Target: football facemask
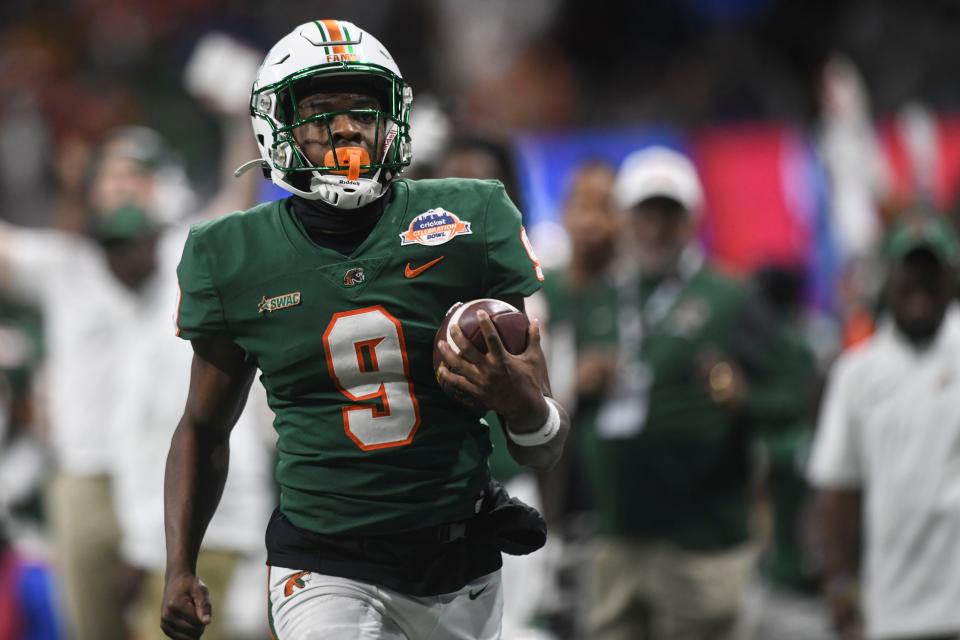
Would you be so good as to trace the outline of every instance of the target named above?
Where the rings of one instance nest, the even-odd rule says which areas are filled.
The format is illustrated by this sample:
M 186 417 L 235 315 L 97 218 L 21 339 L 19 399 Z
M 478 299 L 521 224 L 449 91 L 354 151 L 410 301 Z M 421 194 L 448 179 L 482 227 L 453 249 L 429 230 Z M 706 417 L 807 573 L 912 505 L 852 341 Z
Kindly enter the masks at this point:
M 283 189 L 307 199 L 321 200 L 341 209 L 355 209 L 373 201 L 385 194 L 387 185 L 410 163 L 409 117 L 412 93 L 389 54 L 374 37 L 348 22 L 324 20 L 301 25 L 275 45 L 261 65 L 252 93 L 251 114 L 262 161 L 271 180 Z M 298 100 L 313 94 L 341 92 L 345 86 L 377 97 L 380 108 L 350 109 L 317 113 L 301 114 Z M 341 115 L 352 119 L 360 126 L 373 127 L 374 135 L 371 150 L 334 141 L 332 122 Z M 308 126 L 319 127 L 329 144 L 321 165 L 312 163 L 295 137 L 295 129 Z

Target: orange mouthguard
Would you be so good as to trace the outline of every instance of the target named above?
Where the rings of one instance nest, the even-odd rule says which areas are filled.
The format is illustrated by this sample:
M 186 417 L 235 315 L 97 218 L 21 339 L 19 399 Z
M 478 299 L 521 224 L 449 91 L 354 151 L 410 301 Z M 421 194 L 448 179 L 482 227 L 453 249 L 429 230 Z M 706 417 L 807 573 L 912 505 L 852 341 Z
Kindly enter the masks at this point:
M 346 165 L 347 169 L 340 169 L 329 171 L 333 174 L 346 175 L 348 180 L 354 181 L 359 178 L 361 165 L 371 165 L 369 153 L 364 149 L 360 147 L 337 147 L 336 162 L 332 150 L 327 152 L 324 159 L 324 166 L 342 166 Z

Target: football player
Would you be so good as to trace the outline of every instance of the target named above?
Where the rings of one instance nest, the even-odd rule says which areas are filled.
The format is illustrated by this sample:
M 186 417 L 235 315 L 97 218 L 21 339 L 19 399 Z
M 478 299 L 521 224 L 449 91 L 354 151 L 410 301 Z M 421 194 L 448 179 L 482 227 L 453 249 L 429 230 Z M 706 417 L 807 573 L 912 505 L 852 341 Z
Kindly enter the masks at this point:
M 267 528 L 271 624 L 276 638 L 495 638 L 500 635 L 500 551 L 530 552 L 543 542 L 542 520 L 491 485 L 487 461 L 491 448 L 487 425 L 443 391 L 471 394 L 503 418 L 511 452 L 519 463 L 543 469 L 557 460 L 569 427 L 565 412 L 551 397 L 536 320 L 531 323 L 527 350 L 518 356 L 507 354 L 489 317 L 481 316 L 486 355 L 453 329 L 456 351 L 443 340 L 439 345 L 444 365 L 435 373 L 431 360 L 435 330 L 453 303 L 483 297 L 500 298 L 522 309 L 524 297 L 539 289 L 543 274 L 522 228 L 520 215 L 499 182 L 452 179 L 413 181 L 398 177 L 411 158 L 409 119 L 412 95 L 392 57 L 374 37 L 348 21 L 320 20 L 298 26 L 267 54 L 252 90 L 251 112 L 264 174 L 293 196 L 192 228 L 178 270 L 181 292 L 176 318 L 178 335 L 192 342 L 194 353 L 188 402 L 171 444 L 166 473 L 167 565 L 162 627 L 170 638 L 199 638 L 213 611 L 196 567 L 197 551 L 227 474 L 230 432 L 258 367 L 276 417 L 280 503 Z

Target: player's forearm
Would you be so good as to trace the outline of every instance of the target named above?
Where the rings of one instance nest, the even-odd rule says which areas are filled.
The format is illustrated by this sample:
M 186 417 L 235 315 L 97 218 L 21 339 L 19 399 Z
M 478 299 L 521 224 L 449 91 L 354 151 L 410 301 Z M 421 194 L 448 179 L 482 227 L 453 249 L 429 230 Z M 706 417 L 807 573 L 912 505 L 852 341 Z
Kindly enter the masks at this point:
M 220 431 L 199 428 L 186 415 L 181 421 L 174 434 L 167 460 L 165 476 L 165 519 L 168 573 L 184 571 L 195 572 L 197 558 L 202 538 L 220 500 L 227 475 L 229 459 L 229 437 L 218 435 Z
M 857 553 L 859 530 L 860 502 L 860 492 L 856 490 L 819 490 L 816 496 L 814 505 L 815 515 L 815 533 L 821 548 L 824 581 L 828 585 L 838 581 L 850 579 L 857 574 Z
M 502 421 L 508 431 L 507 435 L 508 449 L 514 459 L 518 464 L 540 470 L 547 470 L 553 467 L 561 457 L 566 439 L 570 429 L 569 417 L 563 407 L 554 401 L 550 400 L 551 404 L 556 408 L 559 421 L 559 428 L 555 435 L 543 444 L 534 446 L 523 446 L 510 437 L 510 432 L 522 436 L 537 432 L 545 423 L 547 416 L 535 413 L 523 419 L 515 419 L 512 423 L 508 416 Z

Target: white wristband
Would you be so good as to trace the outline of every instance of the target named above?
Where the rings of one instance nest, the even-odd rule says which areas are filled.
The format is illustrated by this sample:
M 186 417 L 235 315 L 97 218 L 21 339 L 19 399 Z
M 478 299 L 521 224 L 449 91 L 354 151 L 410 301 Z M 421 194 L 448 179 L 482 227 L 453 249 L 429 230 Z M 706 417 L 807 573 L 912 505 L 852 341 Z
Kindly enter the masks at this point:
M 509 425 L 507 425 L 505 430 L 507 435 L 515 444 L 525 447 L 530 447 L 539 446 L 545 444 L 551 440 L 559 433 L 561 421 L 558 409 L 555 401 L 550 397 L 545 398 L 547 403 L 549 412 L 546 420 L 541 428 L 534 432 L 518 434 L 510 430 Z

